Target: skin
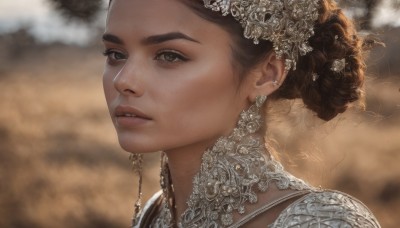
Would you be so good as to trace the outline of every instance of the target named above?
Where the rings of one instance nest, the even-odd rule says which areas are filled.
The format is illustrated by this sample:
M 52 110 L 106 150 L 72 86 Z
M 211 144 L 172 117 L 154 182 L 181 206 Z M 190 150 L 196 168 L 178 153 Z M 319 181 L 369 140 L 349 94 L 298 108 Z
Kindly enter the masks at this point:
M 240 84 L 238 75 L 234 72 L 231 48 L 233 44 L 229 34 L 217 25 L 209 22 L 199 17 L 179 1 L 151 0 L 113 0 L 109 10 L 105 34 L 103 38 L 107 59 L 103 79 L 104 91 L 111 117 L 117 132 L 120 145 L 125 150 L 132 153 L 145 153 L 163 150 L 168 156 L 176 203 L 176 214 L 180 215 L 186 208 L 186 201 L 192 191 L 192 179 L 199 169 L 202 155 L 220 136 L 229 134 L 234 127 L 241 111 L 247 108 L 258 95 L 267 95 L 278 89 L 274 80 L 281 82 L 285 76 L 283 62 L 271 54 L 250 72 Z M 147 118 L 116 117 L 116 108 L 122 106 L 138 109 Z

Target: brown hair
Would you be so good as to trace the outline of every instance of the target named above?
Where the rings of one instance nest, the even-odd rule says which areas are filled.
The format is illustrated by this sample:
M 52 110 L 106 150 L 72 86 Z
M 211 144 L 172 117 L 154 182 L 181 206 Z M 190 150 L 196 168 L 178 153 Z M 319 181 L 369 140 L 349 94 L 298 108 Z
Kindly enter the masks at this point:
M 289 72 L 286 79 L 280 88 L 269 97 L 275 99 L 290 99 L 301 98 L 308 109 L 317 113 L 318 117 L 324 120 L 330 120 L 340 113 L 344 112 L 350 103 L 363 98 L 362 90 L 364 79 L 364 72 L 363 43 L 362 39 L 358 36 L 353 24 L 338 7 L 334 1 L 330 0 L 320 0 L 319 17 L 315 25 L 315 35 L 309 39 L 309 43 L 313 47 L 313 51 L 298 59 L 297 69 Z M 251 40 L 244 38 L 242 26 L 232 16 L 223 16 L 219 13 L 205 8 L 202 0 L 181 0 L 195 12 L 204 19 L 217 24 L 230 33 L 234 42 L 234 46 L 232 47 L 234 64 L 238 69 L 242 76 L 268 55 L 272 49 L 272 44 L 268 41 L 263 41 L 255 46 Z M 344 70 L 339 73 L 332 71 L 331 67 L 334 60 L 346 58 L 346 65 Z M 313 81 L 313 74 L 319 75 L 318 79 Z

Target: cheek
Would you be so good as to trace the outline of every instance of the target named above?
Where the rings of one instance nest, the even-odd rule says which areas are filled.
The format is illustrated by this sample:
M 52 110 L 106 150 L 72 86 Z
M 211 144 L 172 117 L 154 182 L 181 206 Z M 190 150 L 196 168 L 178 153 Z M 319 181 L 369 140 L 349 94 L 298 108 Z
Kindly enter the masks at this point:
M 172 132 L 182 132 L 181 138 L 208 137 L 215 137 L 225 133 L 236 119 L 239 102 L 237 102 L 237 85 L 230 65 L 216 64 L 207 63 L 201 66 L 196 66 L 185 74 L 185 79 L 175 83 L 163 83 L 170 92 L 166 92 L 164 98 L 166 102 L 160 102 L 163 111 L 162 116 L 166 117 L 166 127 L 163 129 L 168 129 Z
M 112 72 L 106 68 L 103 74 L 103 88 L 105 96 L 107 103 L 108 106 L 110 106 L 111 101 L 117 96 L 117 92 L 114 86 L 113 79 L 114 81 L 114 76 L 113 72 Z

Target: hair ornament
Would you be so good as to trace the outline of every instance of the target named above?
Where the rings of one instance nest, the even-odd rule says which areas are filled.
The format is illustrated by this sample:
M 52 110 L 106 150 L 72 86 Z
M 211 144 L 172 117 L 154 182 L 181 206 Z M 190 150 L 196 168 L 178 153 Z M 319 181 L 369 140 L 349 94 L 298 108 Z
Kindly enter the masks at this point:
M 308 44 L 308 39 L 314 35 L 314 25 L 318 17 L 319 0 L 203 0 L 205 7 L 215 11 L 219 11 L 225 16 L 230 14 L 241 24 L 244 29 L 244 38 L 253 39 L 254 43 L 258 44 L 260 40 L 267 40 L 272 42 L 274 50 L 278 58 L 285 57 L 285 68 L 287 72 L 291 69 L 296 70 L 296 65 L 299 55 L 303 56 L 312 51 L 314 49 Z
M 312 73 L 312 78 L 313 82 L 317 81 L 319 77 L 320 76 L 316 73 Z
M 344 70 L 346 63 L 346 62 L 345 58 L 341 58 L 343 59 L 336 59 L 334 60 L 330 69 L 335 72 L 338 73 L 342 72 Z

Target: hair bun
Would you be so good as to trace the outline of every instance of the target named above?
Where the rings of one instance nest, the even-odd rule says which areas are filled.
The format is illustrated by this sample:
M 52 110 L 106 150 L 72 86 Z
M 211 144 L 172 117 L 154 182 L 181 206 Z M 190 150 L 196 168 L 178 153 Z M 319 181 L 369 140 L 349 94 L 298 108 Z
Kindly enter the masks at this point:
M 362 39 L 357 34 L 352 22 L 346 17 L 333 1 L 325 0 L 321 2 L 320 16 L 315 26 L 315 34 L 309 41 L 314 50 L 307 55 L 299 58 L 297 70 L 289 72 L 287 78 L 282 86 L 276 93 L 277 98 L 289 98 L 287 99 L 301 98 L 307 107 L 317 113 L 318 117 L 325 120 L 329 120 L 341 113 L 345 111 L 350 103 L 362 98 L 362 89 L 364 78 L 364 63 L 362 45 Z M 344 63 L 343 69 L 334 69 L 333 64 L 340 60 Z

